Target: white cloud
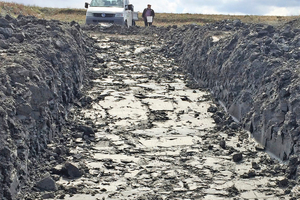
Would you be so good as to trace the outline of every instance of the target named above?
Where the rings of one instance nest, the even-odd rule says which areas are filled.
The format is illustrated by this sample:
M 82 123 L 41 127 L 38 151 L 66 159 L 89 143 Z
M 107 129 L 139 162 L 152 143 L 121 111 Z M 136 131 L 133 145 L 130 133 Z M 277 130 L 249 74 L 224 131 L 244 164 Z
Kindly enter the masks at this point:
M 134 6 L 136 11 L 142 12 L 148 3 L 152 4 L 152 8 L 157 12 L 162 13 L 189 13 L 212 14 L 230 14 L 253 15 L 279 15 L 283 16 L 296 15 L 300 15 L 300 7 L 299 0 L 149 0 L 145 1 L 137 0 L 129 0 Z M 27 5 L 34 5 L 44 7 L 76 8 L 83 8 L 85 2 L 89 2 L 92 0 L 53 0 L 49 1 L 33 0 L 5 0 L 3 1 L 21 3 Z
M 264 15 L 279 16 L 285 16 L 296 15 L 300 15 L 300 7 L 287 8 L 285 7 L 279 7 L 271 6 L 270 8 L 269 6 L 269 11 Z
M 148 3 L 151 4 L 152 9 L 156 12 L 163 13 L 175 13 L 178 5 L 180 1 L 180 0 L 171 1 L 169 0 L 160 0 L 142 1 L 142 2 L 139 0 L 130 0 L 130 1 L 134 6 L 135 11 L 137 11 L 141 12 L 146 8 Z
M 208 6 L 198 6 L 194 7 L 185 7 L 182 11 L 182 13 L 192 13 L 207 14 L 215 14 L 219 13 L 212 7 Z
M 194 13 L 201 14 L 224 14 L 239 15 L 243 15 L 243 13 L 241 12 L 229 11 L 231 12 L 225 13 L 217 10 L 217 7 L 209 6 L 188 6 L 190 7 L 185 7 L 182 11 L 182 13 L 189 13 L 196 14 Z

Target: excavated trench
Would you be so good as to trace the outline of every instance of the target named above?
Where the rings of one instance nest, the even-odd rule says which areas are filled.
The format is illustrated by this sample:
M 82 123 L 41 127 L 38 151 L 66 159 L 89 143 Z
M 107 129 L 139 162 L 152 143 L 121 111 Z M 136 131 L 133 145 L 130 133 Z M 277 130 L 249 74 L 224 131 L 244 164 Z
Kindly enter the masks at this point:
M 20 16 L 16 19 L 6 16 L 0 19 L 1 72 L 0 77 L 0 199 L 7 199 L 293 199 L 299 199 L 297 172 L 298 166 L 298 107 L 298 67 L 300 55 L 299 21 L 293 21 L 283 25 L 274 26 L 255 24 L 244 24 L 239 21 L 224 21 L 202 27 L 193 25 L 178 27 L 132 27 L 128 29 L 117 26 L 79 26 L 76 22 L 68 23 L 42 20 L 32 17 Z

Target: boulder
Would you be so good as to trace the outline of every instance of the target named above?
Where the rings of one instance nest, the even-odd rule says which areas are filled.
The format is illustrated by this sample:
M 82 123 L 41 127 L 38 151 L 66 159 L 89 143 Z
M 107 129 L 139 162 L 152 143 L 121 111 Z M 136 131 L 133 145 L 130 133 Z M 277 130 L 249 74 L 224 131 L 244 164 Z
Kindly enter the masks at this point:
M 234 153 L 232 157 L 234 162 L 238 162 L 242 161 L 243 157 L 242 153 L 235 153 L 235 155 Z
M 82 173 L 78 167 L 74 164 L 67 162 L 67 164 L 66 162 L 64 166 L 66 170 L 66 172 L 68 177 L 74 179 L 74 178 L 78 178 L 82 176 Z
M 38 183 L 37 181 L 36 187 L 40 189 L 40 190 L 47 191 L 56 191 L 57 189 L 56 183 L 55 182 L 51 177 L 49 173 L 46 173 Z

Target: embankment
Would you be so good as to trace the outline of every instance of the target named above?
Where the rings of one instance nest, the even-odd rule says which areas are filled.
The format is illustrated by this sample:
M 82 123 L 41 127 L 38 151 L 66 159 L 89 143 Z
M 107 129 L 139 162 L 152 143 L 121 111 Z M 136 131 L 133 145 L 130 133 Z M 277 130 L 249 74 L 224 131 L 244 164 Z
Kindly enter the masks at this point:
M 300 58 L 300 20 L 295 20 L 281 26 L 274 26 L 259 24 L 246 24 L 236 21 L 224 21 L 202 27 L 193 25 L 172 29 L 164 36 L 168 47 L 163 51 L 177 59 L 186 70 L 196 81 L 196 85 L 210 89 L 215 98 L 224 104 L 230 114 L 236 118 L 254 137 L 261 144 L 268 150 L 283 160 L 287 159 L 293 154 L 299 154 L 300 114 L 299 74 Z
M 0 199 L 14 199 L 18 191 L 22 190 L 25 185 L 30 186 L 32 182 L 38 175 L 34 169 L 40 165 L 46 165 L 45 158 L 59 159 L 60 155 L 64 154 L 66 149 L 64 142 L 68 136 L 64 132 L 64 126 L 67 121 L 68 110 L 76 98 L 80 98 L 80 88 L 82 85 L 85 71 L 87 66 L 85 57 L 89 51 L 88 43 L 89 39 L 85 37 L 79 25 L 75 23 L 62 23 L 58 21 L 48 21 L 30 17 L 20 16 L 16 19 L 7 16 L 0 18 L 0 57 L 1 61 L 0 72 L 0 182 Z M 50 143 L 56 143 L 53 149 L 49 148 Z

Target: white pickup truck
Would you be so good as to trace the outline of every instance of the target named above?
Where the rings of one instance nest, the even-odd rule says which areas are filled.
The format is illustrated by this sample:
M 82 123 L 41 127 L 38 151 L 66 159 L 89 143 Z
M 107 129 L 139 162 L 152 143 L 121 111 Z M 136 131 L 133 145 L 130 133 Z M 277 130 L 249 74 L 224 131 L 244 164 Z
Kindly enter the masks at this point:
M 129 0 L 92 0 L 90 4 L 86 2 L 85 4 L 85 8 L 87 8 L 86 15 L 86 24 L 110 23 L 118 24 L 122 25 L 129 26 L 135 25 L 135 21 L 139 20 L 138 19 L 138 12 L 134 12 L 134 8 L 132 4 L 129 4 Z

